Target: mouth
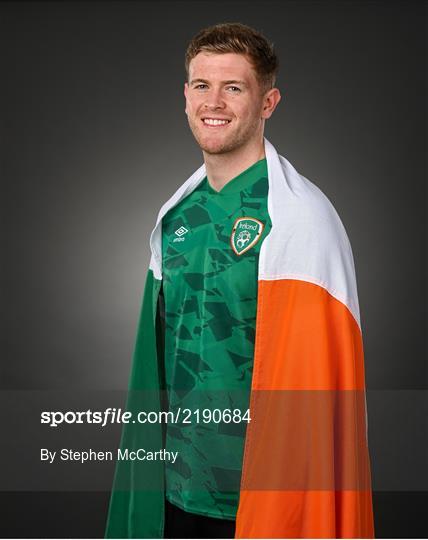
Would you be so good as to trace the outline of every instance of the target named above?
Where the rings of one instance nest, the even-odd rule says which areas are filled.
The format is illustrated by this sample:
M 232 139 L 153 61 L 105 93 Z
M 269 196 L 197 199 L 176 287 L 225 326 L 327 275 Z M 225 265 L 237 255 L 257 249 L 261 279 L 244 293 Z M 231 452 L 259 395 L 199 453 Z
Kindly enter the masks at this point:
M 205 117 L 201 119 L 201 120 L 204 125 L 210 128 L 219 128 L 227 126 L 231 121 L 232 120 L 226 119 L 206 117 Z

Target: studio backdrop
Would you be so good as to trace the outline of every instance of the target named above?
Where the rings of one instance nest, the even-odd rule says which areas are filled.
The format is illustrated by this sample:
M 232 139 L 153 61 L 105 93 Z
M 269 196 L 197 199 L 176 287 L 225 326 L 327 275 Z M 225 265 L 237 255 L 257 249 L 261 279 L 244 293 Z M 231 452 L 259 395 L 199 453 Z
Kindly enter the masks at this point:
M 376 537 L 427 537 L 426 511 L 428 484 L 427 444 L 426 287 L 426 4 L 422 2 L 362 1 L 300 2 L 4 2 L 0 3 L 2 67 L 1 161 L 2 247 L 1 475 L 2 537 L 103 537 L 115 465 L 113 461 L 53 460 L 41 450 L 117 449 L 122 426 L 110 415 L 106 424 L 42 422 L 42 412 L 124 410 L 149 252 L 149 239 L 159 208 L 202 162 L 202 155 L 191 134 L 184 110 L 184 52 L 188 42 L 201 28 L 220 22 L 243 22 L 261 31 L 273 42 L 281 63 L 277 83 L 283 98 L 266 127 L 265 135 L 277 150 L 329 197 L 344 223 L 354 253 L 365 355 L 368 425 Z

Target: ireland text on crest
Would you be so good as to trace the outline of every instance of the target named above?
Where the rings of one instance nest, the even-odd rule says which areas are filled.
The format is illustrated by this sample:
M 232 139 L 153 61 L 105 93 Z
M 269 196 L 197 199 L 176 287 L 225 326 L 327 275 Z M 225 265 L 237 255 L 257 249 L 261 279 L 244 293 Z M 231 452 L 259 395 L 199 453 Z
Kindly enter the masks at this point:
M 241 255 L 250 249 L 257 243 L 261 236 L 264 226 L 262 222 L 255 218 L 249 217 L 239 217 L 234 224 L 230 240 L 232 248 L 237 255 Z

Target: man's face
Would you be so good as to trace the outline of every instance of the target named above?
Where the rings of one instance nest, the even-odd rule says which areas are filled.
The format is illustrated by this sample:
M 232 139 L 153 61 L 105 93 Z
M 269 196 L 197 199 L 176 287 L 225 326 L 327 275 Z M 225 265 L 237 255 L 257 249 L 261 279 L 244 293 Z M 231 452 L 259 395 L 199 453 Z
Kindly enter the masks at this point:
M 186 98 L 186 112 L 189 124 L 195 138 L 202 150 L 209 154 L 223 154 L 246 146 L 257 140 L 261 140 L 264 126 L 264 119 L 271 115 L 263 112 L 264 99 L 253 67 L 244 55 L 232 53 L 218 54 L 201 52 L 191 60 L 189 67 L 189 82 L 185 83 L 184 93 Z M 220 123 L 219 120 L 228 120 Z

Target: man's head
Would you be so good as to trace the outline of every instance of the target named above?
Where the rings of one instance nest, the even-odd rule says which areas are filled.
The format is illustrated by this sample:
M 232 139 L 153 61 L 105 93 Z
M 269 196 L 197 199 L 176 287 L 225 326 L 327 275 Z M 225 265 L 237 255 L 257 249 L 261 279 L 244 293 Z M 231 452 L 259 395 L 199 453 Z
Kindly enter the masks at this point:
M 262 140 L 265 120 L 270 117 L 281 97 L 278 89 L 274 88 L 278 66 L 278 60 L 272 46 L 263 35 L 248 26 L 238 23 L 224 23 L 207 28 L 199 32 L 189 43 L 185 57 L 185 65 L 187 76 L 184 91 L 186 99 L 186 112 L 191 129 L 202 150 L 210 154 L 226 153 Z M 227 120 L 227 124 L 219 124 L 219 120 Z
M 254 69 L 255 73 L 260 85 L 260 91 L 264 93 L 275 86 L 279 63 L 272 44 L 259 32 L 250 27 L 240 23 L 222 23 L 204 29 L 194 36 L 187 48 L 185 56 L 185 67 L 188 80 L 189 80 L 189 66 L 192 59 L 202 52 L 217 54 L 232 53 L 239 54 L 247 56 Z

